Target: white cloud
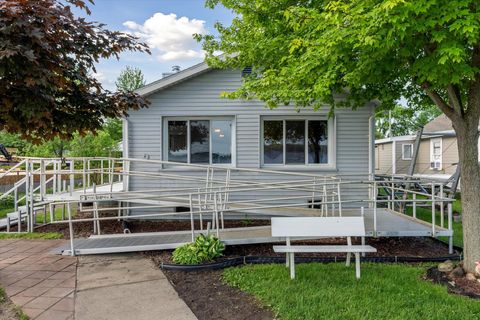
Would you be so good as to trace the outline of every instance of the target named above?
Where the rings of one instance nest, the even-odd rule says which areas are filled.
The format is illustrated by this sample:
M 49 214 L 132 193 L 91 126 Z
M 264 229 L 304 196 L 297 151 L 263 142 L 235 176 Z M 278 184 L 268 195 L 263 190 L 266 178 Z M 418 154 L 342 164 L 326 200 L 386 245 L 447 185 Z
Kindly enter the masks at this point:
M 123 23 L 130 33 L 140 38 L 147 43 L 154 52 L 158 50 L 158 57 L 161 61 L 186 60 L 203 57 L 204 54 L 199 45 L 193 38 L 193 34 L 197 33 L 202 34 L 206 34 L 205 21 L 196 19 L 190 19 L 187 17 L 182 17 L 178 18 L 176 14 L 164 14 L 160 12 L 155 14 L 144 22 L 143 24 L 139 24 L 133 21 L 127 21 Z

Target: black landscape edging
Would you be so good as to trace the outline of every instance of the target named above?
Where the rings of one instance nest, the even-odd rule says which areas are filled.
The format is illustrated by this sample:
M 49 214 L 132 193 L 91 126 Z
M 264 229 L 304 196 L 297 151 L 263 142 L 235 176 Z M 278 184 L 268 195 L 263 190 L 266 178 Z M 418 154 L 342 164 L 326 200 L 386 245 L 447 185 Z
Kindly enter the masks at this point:
M 285 263 L 285 257 L 259 256 L 244 256 L 242 257 L 231 258 L 223 261 L 197 265 L 186 265 L 161 263 L 159 266 L 161 269 L 179 271 L 197 271 L 221 269 L 246 264 L 260 264 Z M 364 262 L 388 263 L 405 262 L 415 263 L 426 262 L 442 262 L 446 260 L 461 260 L 461 255 L 456 254 L 452 255 L 433 257 L 411 257 L 393 256 L 371 257 L 362 257 L 360 261 Z M 300 263 L 306 263 L 321 262 L 325 263 L 338 262 L 344 262 L 346 258 L 344 257 L 295 257 L 295 262 Z

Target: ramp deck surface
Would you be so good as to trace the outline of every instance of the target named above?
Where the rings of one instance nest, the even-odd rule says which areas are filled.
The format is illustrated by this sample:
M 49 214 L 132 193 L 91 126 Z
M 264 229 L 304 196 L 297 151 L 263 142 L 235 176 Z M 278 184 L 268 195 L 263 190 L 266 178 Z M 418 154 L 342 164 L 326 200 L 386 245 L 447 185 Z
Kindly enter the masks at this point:
M 192 241 L 192 231 L 173 231 L 171 232 L 160 232 L 131 234 L 97 235 L 88 238 L 74 239 L 74 249 L 76 255 L 128 252 L 172 249 Z M 377 232 L 374 231 L 374 222 L 373 209 L 365 209 L 365 225 L 367 236 L 447 236 L 452 234 L 450 230 L 436 226 L 434 231 L 430 224 L 414 218 L 380 207 L 377 211 Z M 227 245 L 282 242 L 283 238 L 272 237 L 270 226 L 235 228 L 219 230 L 219 238 Z M 344 209 L 341 216 L 361 216 L 360 209 Z M 65 246 L 54 250 L 58 253 L 71 254 L 70 246 Z M 291 216 L 295 216 L 295 210 L 291 210 Z M 196 230 L 195 235 L 203 231 Z

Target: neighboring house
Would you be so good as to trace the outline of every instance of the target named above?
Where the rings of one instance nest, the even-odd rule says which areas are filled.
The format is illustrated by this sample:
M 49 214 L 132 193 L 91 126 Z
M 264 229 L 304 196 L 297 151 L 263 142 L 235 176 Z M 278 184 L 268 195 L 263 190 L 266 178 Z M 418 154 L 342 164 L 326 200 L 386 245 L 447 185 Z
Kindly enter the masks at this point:
M 290 171 L 328 175 L 340 175 L 357 179 L 366 179 L 373 173 L 374 123 L 374 102 L 353 111 L 345 108 L 337 108 L 333 117 L 328 117 L 328 105 L 315 112 L 311 107 L 297 110 L 292 106 L 281 106 L 272 110 L 268 109 L 263 102 L 254 100 L 230 100 L 221 97 L 221 93 L 235 90 L 241 85 L 243 70 L 225 70 L 211 69 L 204 62 L 146 85 L 137 92 L 151 102 L 149 108 L 130 112 L 124 123 L 123 151 L 124 157 L 149 159 L 205 165 Z M 161 187 L 170 182 L 166 179 L 151 180 L 140 176 L 130 176 L 127 187 L 130 191 Z M 357 199 L 368 194 L 367 188 L 348 191 L 347 185 L 343 191 L 344 199 L 355 193 Z M 243 173 L 245 181 L 256 181 L 258 174 Z M 185 172 L 185 168 L 170 166 L 162 169 L 174 174 L 177 169 Z M 142 170 L 149 170 L 147 164 L 132 164 L 132 166 L 142 166 Z M 195 169 L 191 169 L 191 174 L 196 175 Z
M 450 176 L 456 171 L 457 165 L 459 160 L 458 155 L 457 138 L 451 122 L 446 116 L 442 114 L 427 124 L 425 125 L 421 139 L 417 158 L 414 170 L 414 175 L 423 175 L 428 176 L 432 175 L 445 177 Z M 376 140 L 375 145 L 375 172 L 378 174 L 407 174 L 412 160 L 416 135 L 394 137 Z

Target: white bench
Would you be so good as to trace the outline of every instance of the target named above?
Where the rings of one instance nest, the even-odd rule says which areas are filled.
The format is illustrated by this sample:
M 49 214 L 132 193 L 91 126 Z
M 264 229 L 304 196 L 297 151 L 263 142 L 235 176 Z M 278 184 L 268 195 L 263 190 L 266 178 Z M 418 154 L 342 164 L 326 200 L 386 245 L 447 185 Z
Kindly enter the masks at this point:
M 288 217 L 284 218 L 271 218 L 271 229 L 273 237 L 286 237 L 286 246 L 273 246 L 274 252 L 281 253 L 286 253 L 286 266 L 290 268 L 290 275 L 291 279 L 295 279 L 294 253 L 347 253 L 346 264 L 349 267 L 352 252 L 355 256 L 356 270 L 356 278 L 360 279 L 360 254 L 363 253 L 378 251 L 373 247 L 368 245 L 352 245 L 351 237 L 365 237 L 366 234 L 363 217 Z M 291 237 L 347 237 L 347 245 L 290 245 Z

